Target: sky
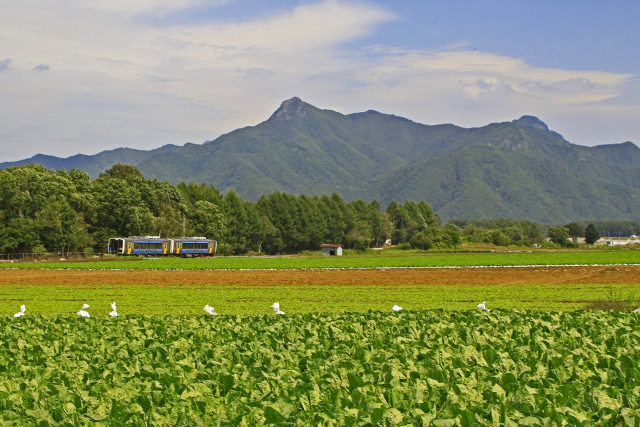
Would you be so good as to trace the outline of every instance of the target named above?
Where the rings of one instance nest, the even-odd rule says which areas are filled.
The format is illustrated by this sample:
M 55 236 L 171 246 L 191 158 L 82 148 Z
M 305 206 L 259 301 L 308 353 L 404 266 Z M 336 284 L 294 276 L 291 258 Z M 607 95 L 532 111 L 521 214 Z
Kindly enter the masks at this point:
M 628 141 L 640 144 L 640 3 L 636 0 L 489 0 L 477 1 L 441 0 L 296 0 L 1 0 L 0 5 L 0 161 L 18 160 L 40 153 L 64 157 L 80 153 L 91 154 L 122 146 L 147 150 L 167 144 L 202 143 L 230 131 L 265 121 L 283 101 L 296 95 L 314 106 L 347 114 L 371 109 L 405 117 L 423 124 L 453 123 L 467 128 L 511 120 L 526 114 L 537 116 L 572 143 L 590 146 Z

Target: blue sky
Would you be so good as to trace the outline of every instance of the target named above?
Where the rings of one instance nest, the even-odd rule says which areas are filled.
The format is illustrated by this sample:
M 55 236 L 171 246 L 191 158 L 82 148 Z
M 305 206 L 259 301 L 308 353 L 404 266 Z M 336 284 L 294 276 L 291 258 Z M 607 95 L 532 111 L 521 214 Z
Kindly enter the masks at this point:
M 640 2 L 628 1 L 519 1 L 509 0 L 455 1 L 403 1 L 393 2 L 393 10 L 399 18 L 382 25 L 376 33 L 361 41 L 365 43 L 377 43 L 404 46 L 416 49 L 445 49 L 459 44 L 461 48 L 476 49 L 507 56 L 521 58 L 531 65 L 572 69 L 594 69 L 610 71 L 639 73 L 640 69 L 640 55 L 636 54 L 640 33 L 637 28 L 637 23 L 640 18 Z
M 40 153 L 62 156 L 96 152 L 121 146 L 148 149 L 168 143 L 203 142 L 239 127 L 256 124 L 268 118 L 283 100 L 296 95 L 316 106 L 349 113 L 371 109 L 403 116 L 425 124 L 452 123 L 469 127 L 510 120 L 525 114 L 536 115 L 571 142 L 586 145 L 631 141 L 640 144 L 640 29 L 640 1 L 534 1 L 496 0 L 475 1 L 207 0 L 62 0 L 3 0 L 0 8 L 0 160 L 14 160 Z

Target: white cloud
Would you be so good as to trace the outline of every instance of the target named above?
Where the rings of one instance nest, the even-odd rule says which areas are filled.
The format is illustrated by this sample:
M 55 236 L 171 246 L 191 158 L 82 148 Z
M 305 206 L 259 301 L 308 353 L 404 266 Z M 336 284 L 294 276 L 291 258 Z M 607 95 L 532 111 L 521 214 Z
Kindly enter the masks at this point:
M 380 58 L 378 63 L 373 64 L 361 73 L 360 79 L 369 81 L 372 85 L 388 84 L 393 86 L 404 84 L 416 87 L 416 96 L 421 96 L 424 91 L 419 88 L 439 89 L 461 89 L 463 95 L 476 99 L 488 94 L 499 96 L 518 94 L 543 99 L 547 102 L 558 104 L 568 104 L 600 101 L 619 95 L 621 86 L 633 75 L 595 71 L 579 71 L 534 67 L 521 60 L 477 51 L 438 52 L 400 52 L 394 51 L 392 55 Z
M 639 85 L 626 74 L 535 67 L 519 59 L 483 52 L 459 50 L 436 52 L 377 46 L 365 51 L 347 50 L 343 44 L 373 32 L 380 24 L 396 18 L 390 11 L 364 2 L 329 0 L 300 5 L 285 12 L 242 22 L 150 25 L 135 17 L 140 14 L 161 14 L 202 5 L 201 0 L 176 0 L 108 1 L 78 0 L 71 2 L 4 0 L 0 5 L 0 51 L 8 58 L 0 61 L 0 91 L 0 115 L 5 119 L 0 140 L 0 158 L 21 158 L 40 152 L 61 155 L 98 151 L 119 146 L 150 148 L 167 143 L 202 142 L 219 134 L 266 119 L 282 100 L 296 95 L 323 108 L 336 108 L 346 113 L 372 108 L 428 123 L 452 122 L 471 127 L 493 121 L 510 120 L 522 114 L 536 114 L 577 143 L 611 142 L 609 126 L 601 126 L 582 133 L 577 125 L 579 116 L 591 125 L 611 118 L 618 126 L 615 131 L 629 134 L 624 139 L 640 140 L 640 127 L 631 117 L 637 117 L 638 101 L 626 94 Z M 33 74 L 33 64 L 48 64 L 50 72 Z M 567 123 L 570 131 L 565 133 L 561 124 Z
M 294 84 L 303 82 L 308 75 L 338 68 L 342 60 L 332 56 L 331 47 L 367 33 L 377 24 L 393 17 L 390 13 L 367 4 L 330 0 L 297 7 L 279 15 L 236 23 L 208 23 L 159 26 L 147 25 L 131 17 L 136 14 L 196 6 L 198 1 L 88 2 L 52 4 L 46 0 L 30 2 L 28 6 L 17 0 L 7 0 L 0 5 L 0 23 L 5 37 L 0 38 L 0 50 L 16 58 L 11 62 L 15 72 L 5 75 L 0 83 L 0 111 L 11 125 L 5 129 L 0 146 L 0 156 L 22 157 L 42 151 L 60 155 L 88 152 L 124 145 L 148 148 L 170 142 L 199 141 L 214 138 L 217 134 L 264 119 Z M 48 73 L 26 73 L 43 61 L 51 67 Z M 46 147 L 38 146 L 36 141 L 48 141 Z M 24 152 L 13 149 L 18 144 Z
M 404 116 L 423 123 L 454 123 L 464 126 L 479 126 L 496 121 L 511 120 L 523 114 L 536 114 L 574 143 L 591 144 L 614 142 L 626 131 L 626 138 L 640 142 L 640 126 L 627 119 L 622 127 L 619 113 L 614 113 L 610 106 L 619 105 L 625 94 L 638 85 L 631 74 L 535 67 L 521 60 L 478 51 L 431 52 L 423 51 L 384 50 L 378 47 L 376 59 L 354 71 L 351 78 L 367 84 L 352 87 L 344 96 L 342 110 L 347 111 L 364 106 Z M 590 131 L 581 131 L 575 126 L 577 116 L 589 123 Z M 637 100 L 623 109 L 629 114 L 639 111 Z M 574 117 L 564 128 L 564 119 L 570 116 Z M 617 123 L 616 129 L 606 123 Z
M 77 6 L 81 8 L 98 11 L 126 15 L 133 15 L 144 12 L 168 13 L 168 12 L 187 8 L 200 6 L 204 4 L 213 5 L 225 3 L 229 0 L 208 1 L 204 0 L 106 0 L 102 1 L 96 0 L 76 0 Z
M 246 23 L 219 25 L 203 25 L 198 28 L 197 39 L 211 40 L 211 45 L 233 46 L 246 49 L 251 48 L 269 49 L 273 53 L 290 53 L 326 47 L 362 36 L 370 31 L 374 25 L 392 18 L 391 14 L 378 8 L 364 7 L 357 3 L 340 2 L 331 0 L 324 2 L 298 7 L 288 13 L 274 17 Z M 194 33 L 180 32 L 175 36 L 188 42 Z

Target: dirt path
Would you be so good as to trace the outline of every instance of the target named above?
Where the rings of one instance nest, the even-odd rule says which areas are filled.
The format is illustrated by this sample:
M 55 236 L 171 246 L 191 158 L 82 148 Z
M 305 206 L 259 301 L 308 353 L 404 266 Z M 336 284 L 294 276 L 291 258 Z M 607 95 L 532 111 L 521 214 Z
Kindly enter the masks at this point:
M 478 268 L 392 269 L 347 270 L 303 270 L 209 271 L 139 271 L 131 270 L 127 271 L 35 270 L 0 270 L 0 285 L 11 284 L 53 285 L 146 284 L 169 285 L 173 284 L 196 285 L 394 285 L 516 285 L 539 284 L 640 284 L 640 266 L 601 266 L 593 267 L 581 266 L 575 267 Z

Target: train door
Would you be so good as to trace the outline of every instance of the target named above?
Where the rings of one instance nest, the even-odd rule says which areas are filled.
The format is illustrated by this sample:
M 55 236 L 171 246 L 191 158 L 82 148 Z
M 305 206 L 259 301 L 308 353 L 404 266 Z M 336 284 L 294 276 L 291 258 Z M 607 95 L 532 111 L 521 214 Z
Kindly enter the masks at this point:
M 176 242 L 176 254 L 181 254 L 182 246 L 182 242 Z
M 214 244 L 213 242 L 209 242 L 208 245 L 208 254 L 213 254 L 214 248 Z
M 127 254 L 129 255 L 133 253 L 133 242 L 127 242 Z
M 168 243 L 169 242 L 165 241 L 164 240 L 162 248 L 163 246 L 162 254 L 166 255 L 168 252 Z

